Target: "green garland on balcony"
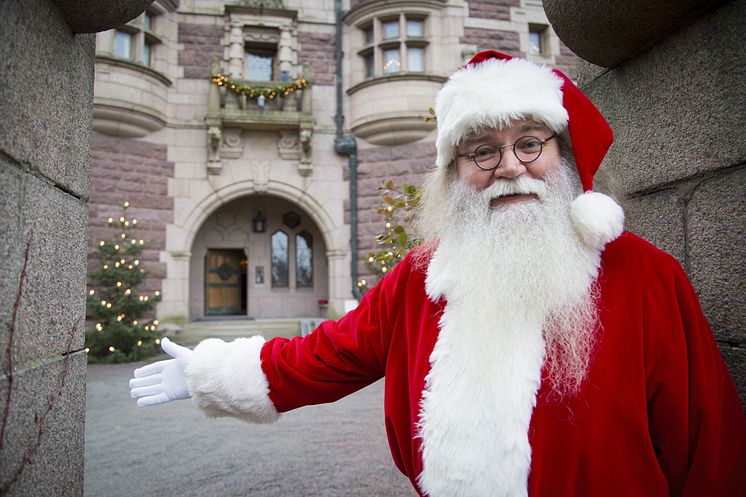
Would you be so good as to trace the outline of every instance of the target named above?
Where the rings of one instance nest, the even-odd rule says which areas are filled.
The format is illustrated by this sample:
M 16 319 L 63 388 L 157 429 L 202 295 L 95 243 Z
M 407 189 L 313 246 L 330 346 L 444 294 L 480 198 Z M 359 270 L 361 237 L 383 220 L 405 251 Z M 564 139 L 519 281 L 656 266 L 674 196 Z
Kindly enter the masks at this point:
M 212 82 L 219 87 L 223 87 L 237 94 L 245 95 L 250 98 L 256 98 L 263 96 L 271 100 L 277 97 L 285 97 L 297 90 L 303 89 L 309 87 L 309 82 L 305 79 L 300 78 L 285 84 L 275 85 L 267 85 L 255 86 L 236 82 L 228 78 L 221 73 L 217 73 L 212 76 Z

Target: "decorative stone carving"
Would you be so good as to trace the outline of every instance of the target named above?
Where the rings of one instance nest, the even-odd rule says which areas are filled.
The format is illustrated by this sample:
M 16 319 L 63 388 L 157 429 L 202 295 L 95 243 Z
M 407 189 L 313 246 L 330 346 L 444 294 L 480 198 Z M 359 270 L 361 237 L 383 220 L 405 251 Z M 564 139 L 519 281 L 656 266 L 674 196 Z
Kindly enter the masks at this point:
M 222 134 L 221 129 L 215 125 L 208 128 L 208 162 L 207 164 L 208 174 L 216 175 L 221 173 L 222 165 L 220 154 L 220 145 Z
M 301 156 L 298 133 L 292 130 L 284 130 L 280 132 L 280 138 L 277 143 L 278 148 L 278 152 L 281 158 L 289 160 L 299 160 Z
M 254 179 L 254 188 L 256 192 L 263 193 L 268 191 L 270 164 L 269 160 L 252 160 L 250 163 Z
M 312 159 L 311 155 L 312 149 L 312 129 L 308 128 L 304 129 L 301 129 L 299 137 L 300 143 L 300 152 L 299 173 L 303 176 L 307 176 L 311 174 L 312 170 Z
M 242 0 L 240 4 L 241 6 L 254 8 L 265 9 L 271 9 L 284 10 L 285 8 L 282 0 Z
M 244 31 L 243 38 L 245 42 L 249 43 L 268 44 L 277 45 L 280 41 L 280 32 L 275 28 L 271 28 L 251 26 L 245 26 Z
M 241 138 L 241 129 L 223 129 L 223 138 L 221 150 L 221 155 L 226 158 L 231 159 L 236 159 L 241 157 L 243 150 L 243 142 Z

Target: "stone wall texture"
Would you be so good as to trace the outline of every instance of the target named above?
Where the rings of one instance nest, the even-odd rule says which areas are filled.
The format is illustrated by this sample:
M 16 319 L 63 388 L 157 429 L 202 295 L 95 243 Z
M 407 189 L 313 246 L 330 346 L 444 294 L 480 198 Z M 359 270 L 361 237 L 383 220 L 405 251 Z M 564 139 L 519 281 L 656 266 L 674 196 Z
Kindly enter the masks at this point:
M 74 35 L 53 0 L 7 0 L 0 3 L 0 69 L 5 79 L 0 88 L 0 277 L 0 414 L 3 428 L 0 432 L 0 494 L 11 496 L 83 496 L 86 355 L 83 349 L 84 339 L 87 204 L 88 198 L 95 35 Z
M 90 213 L 90 222 L 88 233 L 89 268 L 98 267 L 97 247 L 100 240 L 109 239 L 114 231 L 107 227 L 106 220 L 110 217 L 117 218 L 122 215 L 122 204 L 126 201 L 131 202 L 126 215 L 138 219 L 137 229 L 131 232 L 136 238 L 145 240 L 145 248 L 140 259 L 149 276 L 139 288 L 147 294 L 161 289 L 161 281 L 166 275 L 165 263 L 159 262 L 159 252 L 165 249 L 166 224 L 173 222 L 173 198 L 168 196 L 168 179 L 174 176 L 174 164 L 167 160 L 167 145 L 149 143 L 141 140 L 120 138 L 94 133 L 92 147 Z
M 209 78 L 211 71 L 211 60 L 213 56 L 223 56 L 223 42 L 224 29 L 223 25 L 207 25 L 191 23 L 178 23 L 178 42 L 184 45 L 179 54 L 178 63 L 184 70 L 184 78 Z
M 651 49 L 609 70 L 583 63 L 578 65 L 581 87 L 597 105 L 615 130 L 616 140 L 603 166 L 626 198 L 627 226 L 677 257 L 690 277 L 741 395 L 742 402 L 746 402 L 746 244 L 746 143 L 742 138 L 746 116 L 746 59 L 743 54 L 742 35 L 746 30 L 746 2 L 732 1 L 668 37 Z
M 335 54 L 335 33 L 329 33 L 305 32 L 301 31 L 298 34 L 298 40 L 300 47 L 299 63 L 308 65 L 312 72 L 312 81 L 314 85 L 333 85 L 335 82 L 335 71 L 336 67 Z
M 435 144 L 431 142 L 416 142 L 418 143 L 361 150 L 358 157 L 358 226 L 359 256 L 362 260 L 369 252 L 378 250 L 376 236 L 385 230 L 383 217 L 376 210 L 383 205 L 383 198 L 378 187 L 390 180 L 397 186 L 407 183 L 417 185 L 421 184 L 423 174 L 431 168 L 435 162 Z M 358 263 L 358 270 L 361 278 L 370 278 L 370 273 L 363 263 Z M 345 222 L 349 222 L 349 201 L 345 201 L 346 215 Z M 345 180 L 349 171 L 345 169 Z
M 520 0 L 471 0 L 467 2 L 468 8 L 469 16 L 475 18 L 482 18 L 496 20 L 510 20 L 510 7 L 520 7 Z
M 478 51 L 487 50 L 496 50 L 514 56 L 520 56 L 524 55 L 520 50 L 519 33 L 511 31 L 501 31 L 488 29 L 474 28 L 464 28 L 464 34 L 459 41 L 465 44 L 471 44 L 476 45 Z

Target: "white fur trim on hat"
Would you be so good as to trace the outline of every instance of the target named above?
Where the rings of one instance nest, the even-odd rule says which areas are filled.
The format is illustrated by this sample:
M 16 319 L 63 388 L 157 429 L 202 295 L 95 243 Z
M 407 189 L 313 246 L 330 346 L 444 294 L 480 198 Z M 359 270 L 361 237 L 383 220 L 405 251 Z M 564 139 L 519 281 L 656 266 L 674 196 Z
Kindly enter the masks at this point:
M 254 423 L 272 423 L 280 417 L 270 399 L 268 381 L 261 368 L 260 353 L 265 341 L 260 335 L 249 338 L 240 338 L 228 343 L 218 339 L 208 339 L 201 342 L 195 349 L 186 371 L 189 390 L 198 406 L 209 416 L 214 417 L 232 416 Z
M 530 117 L 545 124 L 557 133 L 562 132 L 568 124 L 568 114 L 563 105 L 562 79 L 553 73 L 551 68 L 520 59 L 509 60 L 493 59 L 467 66 L 453 74 L 440 91 L 436 99 L 437 133 L 436 145 L 437 151 L 436 166 L 443 167 L 453 159 L 454 149 L 464 135 L 473 129 L 484 127 L 502 128 L 513 120 Z
M 571 204 L 570 213 L 573 224 L 582 241 L 588 246 L 600 250 L 608 243 L 619 237 L 623 230 L 624 224 L 624 213 L 621 207 L 609 196 L 596 192 L 588 191 L 575 198 Z

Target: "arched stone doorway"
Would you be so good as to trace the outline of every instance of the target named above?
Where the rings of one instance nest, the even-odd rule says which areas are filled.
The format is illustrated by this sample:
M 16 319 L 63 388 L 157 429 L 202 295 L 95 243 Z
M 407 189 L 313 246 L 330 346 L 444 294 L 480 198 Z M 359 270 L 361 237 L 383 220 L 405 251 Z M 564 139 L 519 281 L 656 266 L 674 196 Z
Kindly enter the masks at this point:
M 327 248 L 321 231 L 309 214 L 296 204 L 278 197 L 262 194 L 254 194 L 235 199 L 222 205 L 207 217 L 195 234 L 190 252 L 189 271 L 189 316 L 191 320 L 215 317 L 244 316 L 255 318 L 315 317 L 321 315 L 329 298 Z M 253 220 L 258 217 L 264 218 L 264 232 L 256 232 L 253 227 Z

